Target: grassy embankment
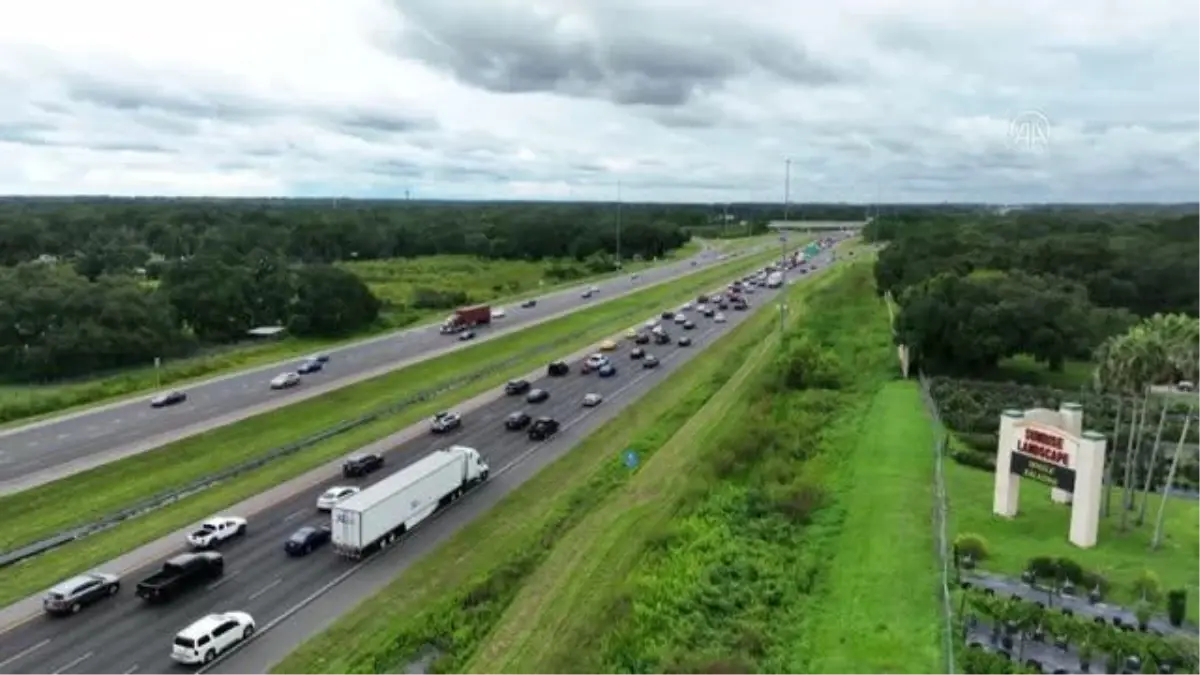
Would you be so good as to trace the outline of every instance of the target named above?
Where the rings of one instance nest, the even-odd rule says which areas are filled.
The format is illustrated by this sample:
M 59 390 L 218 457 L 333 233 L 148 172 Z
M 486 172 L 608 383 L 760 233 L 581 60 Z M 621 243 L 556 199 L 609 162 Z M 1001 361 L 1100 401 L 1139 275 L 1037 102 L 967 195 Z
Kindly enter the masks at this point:
M 362 277 L 375 294 L 387 303 L 380 320 L 370 329 L 347 339 L 325 340 L 291 338 L 219 349 L 197 356 L 164 362 L 157 372 L 152 366 L 105 374 L 99 377 L 51 385 L 0 386 L 0 426 L 28 423 L 52 415 L 142 394 L 160 387 L 184 384 L 205 378 L 303 356 L 344 343 L 440 319 L 450 312 L 445 308 L 419 309 L 411 307 L 416 289 L 421 288 L 437 292 L 460 291 L 467 294 L 468 302 L 510 303 L 532 295 L 539 295 L 560 287 L 604 279 L 616 274 L 590 274 L 576 261 L 523 261 L 485 260 L 469 256 L 449 255 L 418 258 L 344 263 L 344 267 Z M 701 243 L 694 239 L 661 261 L 628 262 L 621 275 L 692 256 L 701 249 Z M 559 283 L 546 282 L 546 273 L 553 265 L 578 271 L 579 277 Z M 744 250 L 745 246 L 713 246 L 716 250 Z
M 940 663 L 930 509 L 931 433 L 910 385 L 885 383 L 895 369 L 887 332 L 869 285 L 869 268 L 859 265 L 790 291 L 793 331 L 786 354 L 795 356 L 800 342 L 819 344 L 839 374 L 835 389 L 781 387 L 775 316 L 764 311 L 718 344 L 696 366 L 675 374 L 644 404 L 628 410 L 587 441 L 277 667 L 276 672 L 366 672 L 398 669 L 431 645 L 440 652 L 437 669 L 485 672 L 796 672 L 851 669 L 927 671 Z M 630 476 L 616 460 L 634 438 L 647 460 Z M 862 484 L 888 483 L 868 492 Z M 888 532 L 875 531 L 881 517 Z
M 632 325 L 666 307 L 673 306 L 765 262 L 769 254 L 736 259 L 678 280 L 548 322 L 532 330 L 521 331 L 261 415 L 81 473 L 29 491 L 0 497 L 0 512 L 10 515 L 9 525 L 0 532 L 0 549 L 7 550 L 127 506 L 158 492 L 183 485 L 228 466 L 235 465 L 369 411 L 528 352 L 529 358 L 449 393 L 311 447 L 110 530 L 6 569 L 0 580 L 0 605 L 36 591 L 65 576 L 94 566 L 406 426 L 440 409 L 471 397 L 542 364 L 548 357 L 537 349 L 571 338 L 553 349 L 555 353 L 567 354 Z

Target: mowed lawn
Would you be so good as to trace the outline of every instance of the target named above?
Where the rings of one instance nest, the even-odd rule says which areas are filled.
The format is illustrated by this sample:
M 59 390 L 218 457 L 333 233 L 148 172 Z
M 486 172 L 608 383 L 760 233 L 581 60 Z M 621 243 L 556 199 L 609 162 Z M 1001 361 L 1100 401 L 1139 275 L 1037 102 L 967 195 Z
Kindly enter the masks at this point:
M 874 397 L 851 455 L 842 469 L 840 494 L 845 496 L 846 514 L 841 536 L 834 552 L 824 598 L 819 603 L 820 622 L 814 622 L 810 639 L 812 672 L 826 673 L 867 672 L 883 673 L 942 672 L 945 663 L 941 647 L 942 628 L 938 590 L 940 579 L 932 513 L 934 505 L 934 431 L 922 403 L 917 383 L 897 380 L 881 387 Z

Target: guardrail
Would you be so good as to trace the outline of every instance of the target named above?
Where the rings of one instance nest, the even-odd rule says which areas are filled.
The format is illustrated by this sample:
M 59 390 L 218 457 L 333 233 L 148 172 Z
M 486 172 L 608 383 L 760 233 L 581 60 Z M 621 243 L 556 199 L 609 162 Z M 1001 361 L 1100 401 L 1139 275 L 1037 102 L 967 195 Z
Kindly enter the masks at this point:
M 590 333 L 597 329 L 641 315 L 648 310 L 644 307 L 639 307 L 615 317 L 596 322 L 546 345 L 539 345 L 467 375 L 446 382 L 436 387 L 421 391 L 401 401 L 381 407 L 355 419 L 345 421 L 311 436 L 271 450 L 259 457 L 233 466 L 179 488 L 166 491 L 120 511 L 13 550 L 0 553 L 0 568 L 6 567 L 70 543 L 110 529 L 126 521 L 156 510 L 203 491 L 224 481 L 256 469 L 306 448 L 365 425 L 399 413 L 412 405 L 424 402 L 453 389 L 475 382 Z

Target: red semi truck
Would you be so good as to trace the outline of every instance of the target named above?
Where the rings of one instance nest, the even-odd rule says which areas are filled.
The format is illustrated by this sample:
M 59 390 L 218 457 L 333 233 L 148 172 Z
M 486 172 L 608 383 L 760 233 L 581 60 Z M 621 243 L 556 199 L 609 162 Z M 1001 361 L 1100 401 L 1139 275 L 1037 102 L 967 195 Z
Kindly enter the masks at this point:
M 490 305 L 476 305 L 458 309 L 446 319 L 441 328 L 441 332 L 445 334 L 456 333 L 481 325 L 489 324 L 492 316 Z

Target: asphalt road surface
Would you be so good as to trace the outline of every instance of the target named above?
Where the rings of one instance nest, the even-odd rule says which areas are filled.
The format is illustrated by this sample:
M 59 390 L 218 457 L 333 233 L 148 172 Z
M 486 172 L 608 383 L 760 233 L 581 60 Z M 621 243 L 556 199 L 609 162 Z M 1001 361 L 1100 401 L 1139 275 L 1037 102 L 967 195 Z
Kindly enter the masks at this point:
M 371 484 L 436 448 L 453 443 L 478 448 L 493 471 L 493 479 L 446 512 L 446 516 L 475 502 L 496 500 L 516 485 L 504 485 L 510 470 L 538 457 L 562 454 L 689 359 L 699 356 L 706 345 L 750 314 L 730 310 L 727 324 L 718 324 L 693 312 L 696 329 L 688 331 L 673 325 L 667 328 L 674 339 L 686 334 L 695 342 L 689 347 L 645 345 L 644 349 L 662 360 L 658 369 L 646 369 L 628 356 L 633 344 L 624 340 L 610 356 L 619 372 L 607 379 L 580 374 L 577 362 L 567 376 L 537 380 L 532 386 L 547 389 L 552 397 L 542 404 L 527 404 L 523 396 L 505 397 L 465 415 L 462 429 L 442 436 L 423 436 L 388 452 L 386 468 L 365 480 L 334 479 L 306 493 L 282 502 L 250 519 L 248 535 L 221 549 L 226 558 L 225 577 L 162 606 L 146 606 L 132 594 L 137 581 L 151 572 L 150 567 L 125 576 L 120 594 L 83 610 L 79 615 L 60 619 L 38 616 L 0 636 L 0 673 L 90 673 L 167 672 L 176 668 L 169 656 L 173 635 L 194 620 L 211 612 L 238 610 L 252 613 L 261 630 L 325 587 L 356 569 L 355 564 L 336 556 L 328 547 L 301 558 L 288 558 L 281 549 L 287 536 L 303 524 L 328 524 L 329 516 L 315 511 L 316 496 L 334 484 Z M 454 522 L 441 516 L 422 525 L 400 545 L 378 554 L 359 565 L 390 577 L 398 571 L 394 564 Z M 547 442 L 531 442 L 525 432 L 506 432 L 502 422 L 508 414 L 520 408 L 534 417 L 548 415 L 560 420 L 564 428 Z M 606 399 L 596 408 L 581 407 L 586 393 L 599 393 Z M 750 297 L 751 305 L 763 304 L 775 294 L 764 290 Z
M 479 331 L 479 339 L 462 344 L 453 337 L 439 334 L 437 325 L 428 325 L 328 351 L 330 359 L 323 372 L 303 376 L 302 384 L 292 389 L 272 392 L 267 382 L 278 373 L 293 369 L 300 361 L 270 365 L 181 387 L 188 393 L 188 401 L 166 409 L 153 409 L 147 404 L 151 395 L 0 432 L 0 494 L 26 489 L 266 411 L 366 378 L 383 369 L 395 369 L 401 362 L 425 359 L 433 352 L 477 343 L 491 332 L 525 324 L 554 314 L 596 304 L 616 294 L 697 270 L 720 258 L 718 253 L 709 249 L 688 260 L 640 271 L 637 281 L 625 275 L 596 284 L 601 292 L 588 301 L 579 297 L 588 284 L 540 296 L 536 307 L 521 309 L 518 303 L 505 307 L 508 316 Z

